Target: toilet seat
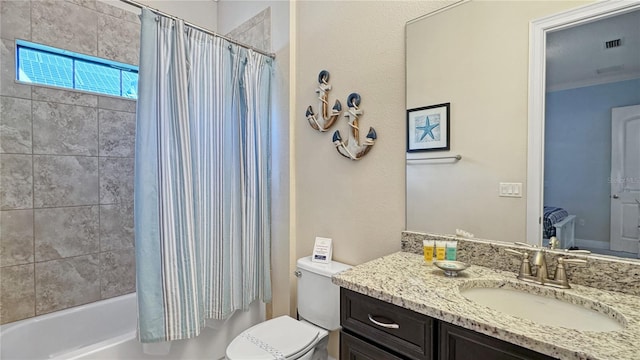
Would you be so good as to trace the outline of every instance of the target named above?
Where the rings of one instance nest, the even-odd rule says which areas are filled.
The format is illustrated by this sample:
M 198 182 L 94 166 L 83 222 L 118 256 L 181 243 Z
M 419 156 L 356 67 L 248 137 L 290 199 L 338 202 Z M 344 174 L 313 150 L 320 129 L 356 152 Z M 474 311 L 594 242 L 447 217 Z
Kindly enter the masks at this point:
M 240 359 L 243 360 L 291 360 L 296 359 L 306 353 L 316 345 L 320 339 L 326 335 L 326 330 L 317 327 L 311 324 L 299 321 L 287 316 L 281 316 L 258 324 L 246 330 L 236 337 L 227 348 L 226 353 L 227 359 L 232 360 Z

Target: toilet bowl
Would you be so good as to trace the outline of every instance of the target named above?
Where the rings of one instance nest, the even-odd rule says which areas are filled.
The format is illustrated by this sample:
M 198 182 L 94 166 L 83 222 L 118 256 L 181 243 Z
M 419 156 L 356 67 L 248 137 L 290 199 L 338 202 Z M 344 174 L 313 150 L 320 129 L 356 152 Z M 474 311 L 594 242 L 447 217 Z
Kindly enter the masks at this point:
M 231 360 L 326 360 L 328 356 L 327 347 L 330 331 L 339 329 L 339 287 L 331 283 L 331 276 L 349 268 L 349 265 L 336 262 L 325 264 L 312 262 L 310 257 L 298 259 L 296 275 L 298 279 L 298 312 L 302 320 L 297 320 L 289 316 L 281 316 L 258 324 L 244 331 L 233 340 L 226 349 L 226 359 Z

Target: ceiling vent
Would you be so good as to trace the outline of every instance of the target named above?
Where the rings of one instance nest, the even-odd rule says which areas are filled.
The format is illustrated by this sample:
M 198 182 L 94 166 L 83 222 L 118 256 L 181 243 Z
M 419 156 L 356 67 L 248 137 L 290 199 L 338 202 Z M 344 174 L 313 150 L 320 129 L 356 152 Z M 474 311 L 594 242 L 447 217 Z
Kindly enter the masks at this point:
M 605 49 L 609 49 L 619 47 L 622 45 L 622 39 L 620 38 L 612 40 L 610 40 L 605 42 Z

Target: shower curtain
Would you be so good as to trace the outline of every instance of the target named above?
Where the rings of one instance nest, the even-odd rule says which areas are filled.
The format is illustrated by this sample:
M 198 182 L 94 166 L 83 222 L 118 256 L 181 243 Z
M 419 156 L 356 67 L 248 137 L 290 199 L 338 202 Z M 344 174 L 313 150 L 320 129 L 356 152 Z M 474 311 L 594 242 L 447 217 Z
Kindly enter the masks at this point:
M 271 299 L 270 272 L 270 215 L 269 132 L 271 59 L 265 56 L 185 25 L 183 21 L 158 15 L 145 9 L 140 17 L 142 22 L 135 162 L 135 226 L 139 339 L 143 342 L 170 341 L 198 336 L 206 318 L 225 319 L 238 309 L 247 309 L 250 303 L 257 299 L 267 302 Z

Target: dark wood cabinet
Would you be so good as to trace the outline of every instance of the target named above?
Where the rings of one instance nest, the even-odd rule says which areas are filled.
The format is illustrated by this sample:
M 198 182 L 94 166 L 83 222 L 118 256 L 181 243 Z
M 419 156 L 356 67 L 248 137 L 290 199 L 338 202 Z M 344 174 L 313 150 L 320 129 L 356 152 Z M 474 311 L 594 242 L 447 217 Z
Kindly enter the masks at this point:
M 341 325 L 345 332 L 353 334 L 365 339 L 374 339 L 377 346 L 387 349 L 392 353 L 400 355 L 404 358 L 416 360 L 430 360 L 434 358 L 433 347 L 433 332 L 434 320 L 429 317 L 406 309 L 365 295 L 341 288 Z
M 341 330 L 340 337 L 340 360 L 379 360 L 383 359 L 388 360 L 403 360 L 403 358 L 397 356 L 384 349 L 378 347 L 355 336 L 353 336 Z
M 438 321 L 439 347 L 439 360 L 475 360 L 480 359 L 503 360 L 547 360 L 553 358 L 519 346 L 470 330 L 455 326 L 445 322 Z
M 553 358 L 519 346 L 470 330 L 459 327 L 353 291 L 341 287 L 341 309 L 340 360 L 393 360 L 398 359 L 421 360 L 547 360 Z

